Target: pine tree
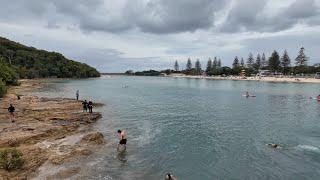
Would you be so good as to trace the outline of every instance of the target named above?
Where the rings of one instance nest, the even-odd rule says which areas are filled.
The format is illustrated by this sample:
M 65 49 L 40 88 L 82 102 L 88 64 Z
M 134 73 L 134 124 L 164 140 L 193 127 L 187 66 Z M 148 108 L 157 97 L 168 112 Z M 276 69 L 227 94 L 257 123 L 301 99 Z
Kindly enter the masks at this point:
M 268 65 L 267 64 L 266 58 L 264 53 L 263 52 L 261 59 L 261 67 L 264 68 Z
M 296 58 L 295 60 L 296 62 L 295 64 L 298 66 L 306 66 L 307 64 L 308 59 L 309 59 L 304 53 L 304 47 L 302 47 L 299 52 L 299 54 Z
M 197 75 L 200 75 L 201 73 L 201 69 L 202 71 L 201 66 L 201 64 L 199 60 L 198 58 L 195 64 L 195 68 Z
M 268 64 L 271 71 L 275 72 L 279 69 L 280 65 L 280 59 L 279 55 L 277 51 L 274 51 L 269 59 Z
M 237 56 L 236 56 L 233 62 L 233 68 L 235 68 L 239 67 L 239 60 Z
M 261 68 L 261 58 L 260 54 L 258 54 L 256 60 L 255 65 L 255 69 L 258 70 Z
M 213 64 L 212 66 L 213 70 L 217 69 L 218 65 L 218 62 L 216 57 L 214 57 Z
M 254 59 L 252 53 L 249 53 L 249 56 L 247 62 L 247 67 L 249 68 L 253 68 L 254 63 Z
M 207 74 L 211 71 L 212 67 L 212 61 L 210 57 L 207 63 L 206 72 Z
M 289 67 L 290 67 L 291 61 L 289 56 L 286 50 L 285 49 L 283 56 L 281 58 L 281 65 L 283 69 L 283 73 L 286 74 Z
M 186 67 L 186 71 L 191 71 L 192 69 L 192 63 L 190 58 L 188 58 Z
M 221 63 L 221 59 L 219 58 L 217 67 L 218 66 L 220 69 L 222 65 Z
M 241 58 L 241 63 L 240 64 L 243 69 L 245 66 L 244 60 L 245 59 Z
M 176 60 L 174 65 L 174 69 L 176 72 L 179 71 L 179 65 L 177 60 Z

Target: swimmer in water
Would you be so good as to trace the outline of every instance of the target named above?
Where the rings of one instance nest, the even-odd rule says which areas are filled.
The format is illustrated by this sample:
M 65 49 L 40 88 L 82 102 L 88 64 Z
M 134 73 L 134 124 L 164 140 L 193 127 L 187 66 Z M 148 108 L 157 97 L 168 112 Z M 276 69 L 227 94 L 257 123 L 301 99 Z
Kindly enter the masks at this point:
M 277 144 L 269 143 L 266 145 L 272 148 L 279 148 L 281 147 Z
M 174 177 L 173 177 L 171 173 L 167 173 L 165 176 L 165 180 L 178 180 Z
M 124 146 L 124 150 L 126 150 L 126 145 L 127 141 L 125 133 L 122 129 L 122 131 L 120 130 L 117 131 L 119 139 L 119 143 L 117 149 L 119 151 L 120 146 Z

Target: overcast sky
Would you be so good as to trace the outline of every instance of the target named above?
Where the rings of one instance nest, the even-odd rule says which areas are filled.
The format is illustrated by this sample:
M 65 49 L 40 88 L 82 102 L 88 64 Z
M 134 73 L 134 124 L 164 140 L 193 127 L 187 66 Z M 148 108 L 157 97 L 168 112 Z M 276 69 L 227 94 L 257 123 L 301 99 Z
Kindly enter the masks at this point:
M 174 60 L 178 60 L 183 69 L 189 56 L 192 60 L 199 58 L 204 66 L 209 57 L 220 57 L 223 65 L 231 65 L 235 56 L 246 58 L 251 51 L 255 56 L 259 53 L 265 53 L 268 57 L 274 49 L 282 54 L 286 48 L 292 60 L 296 57 L 300 47 L 304 46 L 307 54 L 310 58 L 309 64 L 320 63 L 320 0 L 9 0 L 0 0 L 0 35 L 27 45 L 46 50 L 61 52 L 68 58 L 87 63 L 95 67 L 101 72 L 122 72 L 129 69 L 137 70 L 173 68 Z

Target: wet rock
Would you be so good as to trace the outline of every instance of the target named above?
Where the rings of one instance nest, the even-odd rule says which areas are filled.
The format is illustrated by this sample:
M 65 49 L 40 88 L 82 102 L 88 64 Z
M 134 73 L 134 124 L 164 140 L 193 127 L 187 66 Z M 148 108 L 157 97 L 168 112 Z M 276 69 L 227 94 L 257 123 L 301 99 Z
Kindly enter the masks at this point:
M 88 149 L 77 149 L 73 150 L 71 154 L 84 156 L 88 156 L 92 154 L 92 151 Z
M 99 132 L 95 132 L 97 133 L 92 133 L 87 135 L 82 138 L 81 142 L 89 143 L 102 144 L 105 142 L 103 134 Z
M 79 173 L 81 169 L 80 167 L 74 167 L 64 170 L 61 171 L 54 175 L 47 177 L 48 180 L 53 179 L 68 179 L 75 175 Z
M 50 162 L 55 165 L 60 165 L 64 163 L 64 159 L 66 159 L 62 156 L 51 156 L 49 159 Z

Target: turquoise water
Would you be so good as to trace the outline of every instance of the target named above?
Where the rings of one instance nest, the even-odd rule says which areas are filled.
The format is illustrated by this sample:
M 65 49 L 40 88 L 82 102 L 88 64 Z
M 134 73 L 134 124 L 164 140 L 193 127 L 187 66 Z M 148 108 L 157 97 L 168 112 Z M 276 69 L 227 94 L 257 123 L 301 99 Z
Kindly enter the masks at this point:
M 76 90 L 80 89 L 80 97 L 95 100 L 107 104 L 99 110 L 103 113 L 103 118 L 92 128 L 101 130 L 106 137 L 108 144 L 91 156 L 78 161 L 84 168 L 77 178 L 95 179 L 161 179 L 168 170 L 182 180 L 243 179 L 319 179 L 320 172 L 320 103 L 308 97 L 320 94 L 320 85 L 316 84 L 281 83 L 269 83 L 242 81 L 216 81 L 212 80 L 154 77 L 137 77 L 105 76 L 99 79 L 79 80 L 65 80 L 51 86 L 51 91 L 56 92 L 55 96 L 73 97 Z M 125 129 L 128 138 L 127 153 L 119 155 L 115 150 L 117 144 L 116 129 Z M 241 95 L 247 90 L 254 93 L 257 98 L 246 98 Z M 266 143 L 278 143 L 283 147 L 279 149 L 267 148 Z

